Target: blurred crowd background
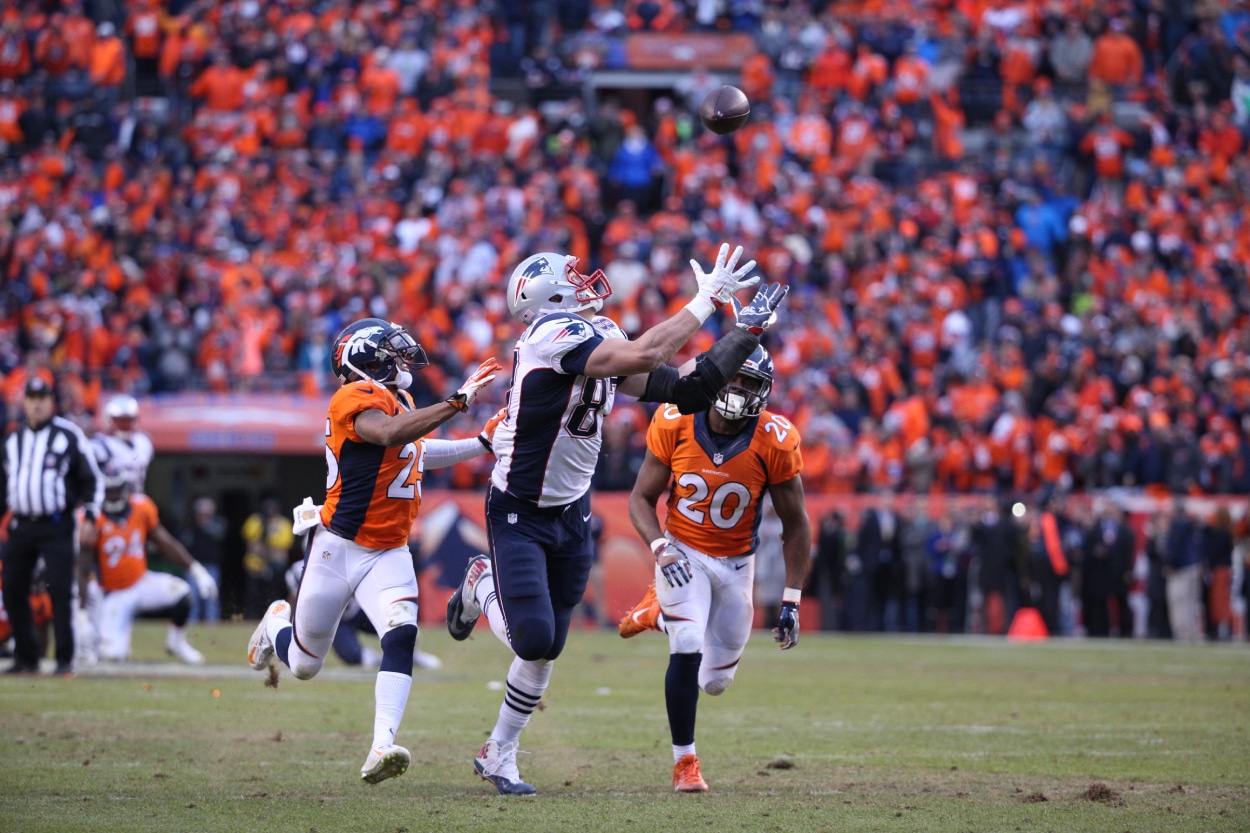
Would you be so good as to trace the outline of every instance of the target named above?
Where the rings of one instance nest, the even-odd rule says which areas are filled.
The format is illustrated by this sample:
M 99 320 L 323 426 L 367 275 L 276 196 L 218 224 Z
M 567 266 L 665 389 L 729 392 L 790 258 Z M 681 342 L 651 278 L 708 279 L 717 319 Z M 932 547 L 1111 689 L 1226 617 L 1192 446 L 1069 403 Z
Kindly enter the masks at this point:
M 88 424 L 107 391 L 327 392 L 329 339 L 350 319 L 375 314 L 408 325 L 435 361 L 414 383 L 419 402 L 433 401 L 485 355 L 507 356 L 517 333 L 501 292 L 513 265 L 533 251 L 566 251 L 608 274 L 616 293 L 606 311 L 635 334 L 682 306 L 694 287 L 689 258 L 710 261 L 722 240 L 744 245 L 765 278 L 794 288 L 780 324 L 769 336 L 778 374 L 771 407 L 795 419 L 804 437 L 806 489 L 814 493 L 984 494 L 1058 508 L 1067 495 L 1120 490 L 1159 497 L 1250 494 L 1250 223 L 1246 223 L 1250 116 L 1250 8 L 1244 0 L 961 0 L 768 2 L 764 0 L 371 0 L 97 0 L 7 2 L 0 18 L 0 367 L 10 402 L 36 366 L 56 370 L 61 411 Z M 643 31 L 747 35 L 738 75 L 727 79 L 694 65 L 669 90 L 617 91 L 589 85 L 595 73 L 625 68 L 627 38 Z M 609 418 L 599 488 L 629 488 L 642 455 L 646 408 L 621 401 Z M 753 102 L 749 124 L 728 138 L 706 132 L 695 115 L 702 95 L 728 79 Z M 485 465 L 457 467 L 431 483 L 475 488 L 485 477 Z M 727 322 L 712 320 L 687 351 L 703 350 Z M 500 385 L 477 406 L 483 418 L 501 403 Z

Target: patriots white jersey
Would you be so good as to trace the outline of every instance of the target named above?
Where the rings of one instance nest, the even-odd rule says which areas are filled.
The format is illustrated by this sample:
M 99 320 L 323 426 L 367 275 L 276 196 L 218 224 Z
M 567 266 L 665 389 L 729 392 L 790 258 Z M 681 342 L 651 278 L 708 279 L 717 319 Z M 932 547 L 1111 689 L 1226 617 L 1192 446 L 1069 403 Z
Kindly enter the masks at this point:
M 151 441 L 145 433 L 135 431 L 128 440 L 116 436 L 100 433 L 95 435 L 91 440 L 96 450 L 96 459 L 102 468 L 106 462 L 112 461 L 130 482 L 136 495 L 145 493 L 146 473 L 154 455 L 154 449 Z
M 533 323 L 516 343 L 507 415 L 497 428 L 492 442 L 497 459 L 491 482 L 499 490 L 542 507 L 558 506 L 574 502 L 589 490 L 602 443 L 601 426 L 603 417 L 611 411 L 618 379 L 594 379 L 582 375 L 589 355 L 605 338 L 628 338 L 610 318 L 599 316 L 590 321 L 574 313 L 560 312 L 546 315 Z

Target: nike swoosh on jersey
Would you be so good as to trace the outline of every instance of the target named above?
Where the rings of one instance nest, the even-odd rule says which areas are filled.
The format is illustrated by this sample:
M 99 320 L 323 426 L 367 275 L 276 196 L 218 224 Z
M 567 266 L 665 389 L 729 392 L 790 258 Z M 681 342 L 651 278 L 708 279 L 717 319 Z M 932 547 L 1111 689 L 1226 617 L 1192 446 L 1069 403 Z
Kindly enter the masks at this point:
M 742 569 L 746 566 L 748 562 L 744 562 L 739 564 L 734 565 L 735 572 Z
M 592 513 L 584 516 L 583 517 L 583 522 L 584 522 L 588 523 L 594 514 Z

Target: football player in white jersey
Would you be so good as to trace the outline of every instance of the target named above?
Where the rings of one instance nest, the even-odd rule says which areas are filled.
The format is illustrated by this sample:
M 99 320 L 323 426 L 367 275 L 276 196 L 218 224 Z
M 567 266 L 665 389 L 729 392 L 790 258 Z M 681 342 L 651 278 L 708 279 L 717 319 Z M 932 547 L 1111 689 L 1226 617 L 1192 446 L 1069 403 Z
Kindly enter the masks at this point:
M 93 437 L 93 443 L 98 447 L 97 458 L 100 463 L 111 462 L 120 469 L 130 482 L 134 494 L 145 494 L 146 474 L 154 455 L 153 445 L 149 437 L 137 428 L 139 405 L 133 396 L 122 394 L 111 398 L 103 408 L 104 430 Z
M 726 335 L 696 360 L 686 376 L 666 363 L 719 307 L 759 278 L 747 279 L 755 261 L 737 267 L 743 249 L 722 245 L 714 268 L 707 274 L 692 260 L 699 291 L 685 308 L 631 341 L 611 319 L 597 315 L 612 289 L 601 270 L 585 276 L 577 271 L 577 258 L 544 252 L 523 260 L 511 274 L 506 296 L 511 314 L 528 327 L 515 346 L 506 417 L 496 430 L 493 446 L 497 457 L 485 506 L 491 554 L 471 557 L 461 584 L 448 603 L 447 624 L 452 637 L 465 640 L 483 611 L 492 630 L 514 653 L 498 721 L 475 760 L 475 770 L 505 795 L 533 795 L 537 790 L 521 779 L 515 762 L 519 736 L 549 683 L 553 662 L 564 647 L 572 614 L 583 595 L 592 563 L 590 486 L 602 442 L 600 427 L 618 391 L 648 402 L 672 402 L 686 414 L 706 409 L 755 348 L 789 290 L 777 283 L 761 289 Z
M 91 441 L 99 468 L 109 467 L 128 482 L 130 494 L 145 495 L 146 474 L 154 455 L 153 445 L 149 437 L 137 428 L 139 405 L 133 396 L 119 393 L 108 400 L 103 408 L 103 429 L 92 436 Z M 88 582 L 82 585 L 85 589 L 86 602 L 76 608 L 77 626 L 81 629 L 82 637 L 76 645 L 77 658 L 83 666 L 94 664 L 98 647 L 96 637 L 105 594 L 93 573 Z M 199 598 L 199 584 L 191 583 L 192 590 Z

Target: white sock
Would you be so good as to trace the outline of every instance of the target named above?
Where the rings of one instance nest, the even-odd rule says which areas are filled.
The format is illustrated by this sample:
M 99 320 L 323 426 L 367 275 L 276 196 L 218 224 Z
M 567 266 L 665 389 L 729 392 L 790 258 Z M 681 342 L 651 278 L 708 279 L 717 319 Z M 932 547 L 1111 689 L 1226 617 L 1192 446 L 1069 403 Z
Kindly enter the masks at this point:
M 374 748 L 393 744 L 406 706 L 412 683 L 411 675 L 394 672 L 379 671 L 377 675 L 375 687 L 375 722 L 373 744 Z
M 178 644 L 185 641 L 185 628 L 170 624 L 168 628 L 167 643 L 172 644 Z
M 482 613 L 487 619 L 493 633 L 505 645 L 511 649 L 511 645 L 500 606 L 493 576 L 493 572 L 489 572 L 482 576 L 475 588 L 475 597 L 481 607 Z
M 693 755 L 697 754 L 695 744 L 687 745 L 673 745 L 673 750 L 674 764 L 681 760 L 680 759 L 686 755 Z
M 498 721 L 490 736 L 501 743 L 518 739 L 521 732 L 528 723 L 533 711 L 537 706 L 549 683 L 553 667 L 553 661 L 544 660 L 528 661 L 515 657 L 507 675 L 507 685 L 504 701 L 500 708 Z

